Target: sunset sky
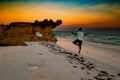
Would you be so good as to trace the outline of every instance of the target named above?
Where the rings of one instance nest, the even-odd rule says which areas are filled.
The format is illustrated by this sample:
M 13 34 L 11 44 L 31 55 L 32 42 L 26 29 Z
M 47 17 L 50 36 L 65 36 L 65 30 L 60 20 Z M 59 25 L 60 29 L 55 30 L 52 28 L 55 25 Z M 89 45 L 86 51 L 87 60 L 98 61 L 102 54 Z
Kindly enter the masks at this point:
M 111 27 L 115 28 L 120 28 L 120 0 L 0 0 L 0 25 L 1 23 L 5 24 L 9 24 L 11 22 L 34 22 L 37 18 L 37 20 L 42 21 L 42 20 L 47 18 L 48 19 L 53 19 L 55 22 L 57 19 L 61 19 L 63 22 L 64 23 L 60 26 L 67 27 L 82 26 L 90 28 L 92 27 L 99 28 L 111 28 Z

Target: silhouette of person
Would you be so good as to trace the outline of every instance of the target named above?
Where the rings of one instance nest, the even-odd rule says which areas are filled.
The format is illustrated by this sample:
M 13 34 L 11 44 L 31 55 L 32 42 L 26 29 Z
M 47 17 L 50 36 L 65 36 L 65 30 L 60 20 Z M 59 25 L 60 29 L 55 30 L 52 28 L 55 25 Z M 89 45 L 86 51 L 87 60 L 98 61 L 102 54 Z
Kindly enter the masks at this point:
M 88 35 L 90 33 L 84 34 L 85 33 L 81 30 L 83 29 L 80 27 L 77 32 L 73 32 L 71 33 L 77 36 L 77 39 L 73 41 L 73 44 L 77 45 L 79 48 L 78 54 L 80 54 L 81 50 L 81 49 L 83 38 L 84 35 Z

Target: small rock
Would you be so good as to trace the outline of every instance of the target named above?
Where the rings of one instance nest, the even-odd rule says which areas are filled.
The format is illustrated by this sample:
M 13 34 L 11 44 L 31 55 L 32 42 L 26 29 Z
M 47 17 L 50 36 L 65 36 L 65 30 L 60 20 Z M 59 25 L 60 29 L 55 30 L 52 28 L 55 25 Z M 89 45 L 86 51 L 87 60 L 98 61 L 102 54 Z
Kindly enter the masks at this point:
M 75 68 L 77 68 L 77 66 L 72 66 Z
M 82 70 L 86 68 L 82 67 L 81 67 Z
M 110 75 L 112 77 L 116 77 L 114 75 Z
M 82 56 L 80 59 L 84 59 Z
M 116 74 L 119 76 L 120 76 L 120 73 Z
M 113 80 L 113 78 L 107 78 L 107 80 Z
M 106 71 L 101 71 L 101 73 L 108 74 Z
M 91 62 L 89 65 L 93 65 Z
M 81 60 L 79 61 L 84 62 L 86 60 Z
M 72 64 L 74 63 L 70 62 L 68 62 Z
M 65 53 L 71 55 L 73 54 L 69 52 L 68 52 Z
M 74 53 L 74 57 L 79 55 L 75 54 Z

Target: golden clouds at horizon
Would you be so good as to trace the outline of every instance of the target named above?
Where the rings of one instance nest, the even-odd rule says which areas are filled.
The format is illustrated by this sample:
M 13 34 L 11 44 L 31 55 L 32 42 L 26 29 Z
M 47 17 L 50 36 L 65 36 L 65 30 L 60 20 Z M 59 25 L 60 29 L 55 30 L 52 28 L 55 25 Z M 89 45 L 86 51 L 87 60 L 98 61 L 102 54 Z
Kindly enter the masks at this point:
M 91 6 L 87 5 L 81 6 L 75 6 L 71 5 L 69 6 L 61 4 L 48 4 L 50 3 L 43 4 L 31 3 L 27 4 L 23 3 L 12 3 L 8 5 L 7 3 L 3 5 L 0 8 L 0 23 L 7 23 L 7 24 L 11 22 L 23 21 L 28 22 L 32 22 L 37 19 L 38 20 L 42 20 L 46 18 L 49 19 L 57 20 L 58 19 L 62 19 L 63 23 L 62 25 L 80 24 L 81 26 L 81 24 L 89 26 L 97 26 L 95 27 L 105 26 L 107 27 L 112 25 L 113 26 L 119 26 L 120 28 L 120 25 L 118 21 L 120 21 L 119 16 L 120 18 L 120 12 L 119 5 L 114 5 L 112 6 L 104 4 L 95 5 Z

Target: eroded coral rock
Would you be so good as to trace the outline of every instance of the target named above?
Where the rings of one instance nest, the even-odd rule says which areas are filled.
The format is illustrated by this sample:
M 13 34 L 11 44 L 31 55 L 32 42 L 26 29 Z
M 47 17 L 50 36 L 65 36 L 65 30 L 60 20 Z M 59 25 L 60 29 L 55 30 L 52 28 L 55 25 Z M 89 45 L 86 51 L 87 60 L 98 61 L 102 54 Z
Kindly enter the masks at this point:
M 5 26 L 0 26 L 0 44 L 1 46 L 6 45 L 4 46 L 15 45 L 27 45 L 23 42 L 28 41 L 42 41 L 40 40 L 49 41 L 55 41 L 57 40 L 52 31 L 55 27 L 63 23 L 62 22 L 61 20 L 57 20 L 55 23 L 54 21 L 50 19 L 49 22 L 46 18 L 45 20 L 41 21 L 36 20 L 34 23 L 24 22 L 18 22 L 10 23 L 9 25 Z M 38 36 L 37 37 L 36 32 L 40 32 L 42 35 L 43 36 Z

